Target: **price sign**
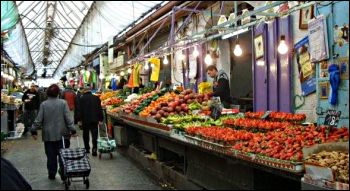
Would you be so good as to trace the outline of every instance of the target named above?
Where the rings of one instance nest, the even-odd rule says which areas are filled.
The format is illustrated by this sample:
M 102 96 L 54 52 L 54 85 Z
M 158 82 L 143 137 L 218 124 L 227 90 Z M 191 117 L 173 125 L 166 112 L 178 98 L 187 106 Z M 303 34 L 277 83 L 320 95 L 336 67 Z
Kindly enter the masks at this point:
M 341 111 L 332 110 L 328 110 L 327 113 L 324 123 L 324 125 L 333 127 L 337 127 L 338 126 L 339 118 L 340 120 Z
M 261 119 L 265 119 L 269 116 L 272 111 L 266 111 L 265 113 L 261 118 Z

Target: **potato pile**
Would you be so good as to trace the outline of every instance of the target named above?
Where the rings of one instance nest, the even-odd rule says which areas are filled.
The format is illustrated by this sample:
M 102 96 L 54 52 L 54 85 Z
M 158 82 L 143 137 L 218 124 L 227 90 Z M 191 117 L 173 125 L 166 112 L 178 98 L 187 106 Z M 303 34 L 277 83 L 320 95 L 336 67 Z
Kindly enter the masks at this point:
M 331 168 L 335 173 L 336 180 L 345 183 L 349 183 L 349 153 L 333 151 L 331 152 L 325 151 L 319 152 L 321 153 L 311 155 L 306 158 L 305 162 Z

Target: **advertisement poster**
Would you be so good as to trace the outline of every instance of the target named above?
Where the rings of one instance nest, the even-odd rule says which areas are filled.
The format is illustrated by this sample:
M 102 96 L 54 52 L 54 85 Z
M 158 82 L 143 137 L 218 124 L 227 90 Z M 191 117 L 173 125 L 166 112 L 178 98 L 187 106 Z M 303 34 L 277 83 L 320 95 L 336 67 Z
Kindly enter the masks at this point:
M 328 59 L 329 55 L 328 49 L 327 30 L 326 23 L 325 19 L 323 15 L 321 15 L 311 20 L 308 24 L 308 30 L 309 42 L 310 46 L 309 50 L 311 57 L 311 62 L 316 62 Z
M 308 95 L 316 91 L 316 68 L 314 63 L 311 63 L 310 57 L 309 42 L 308 37 L 305 37 L 295 45 L 296 57 L 298 66 L 300 82 L 301 82 L 302 93 L 304 97 L 305 96 Z

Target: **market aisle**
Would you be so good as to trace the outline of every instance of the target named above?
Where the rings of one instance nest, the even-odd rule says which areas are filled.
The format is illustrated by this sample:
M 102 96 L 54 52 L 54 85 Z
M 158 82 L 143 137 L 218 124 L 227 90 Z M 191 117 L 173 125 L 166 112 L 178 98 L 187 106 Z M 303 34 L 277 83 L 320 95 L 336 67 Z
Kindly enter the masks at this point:
M 101 160 L 96 157 L 89 156 L 92 169 L 89 179 L 90 179 L 90 190 L 106 189 L 113 190 L 111 189 L 126 190 L 161 190 L 161 187 L 156 180 L 154 180 L 148 176 L 133 163 L 123 156 L 116 152 L 113 153 L 114 158 L 110 160 L 108 155 L 102 156 Z M 19 140 L 11 141 L 8 151 L 2 156 L 10 161 L 11 161 L 20 172 L 28 181 L 34 190 L 60 190 L 64 189 L 64 185 L 60 179 L 58 173 L 56 176 L 56 180 L 50 181 L 47 176 L 46 161 L 46 157 L 44 151 L 44 145 L 41 139 L 41 131 L 38 131 L 40 140 L 34 141 L 31 136 Z M 85 189 L 85 185 L 81 182 L 75 182 L 70 187 L 71 190 L 78 190 Z M 76 146 L 76 141 L 71 139 L 71 145 Z M 81 136 L 80 137 L 80 144 L 83 143 Z

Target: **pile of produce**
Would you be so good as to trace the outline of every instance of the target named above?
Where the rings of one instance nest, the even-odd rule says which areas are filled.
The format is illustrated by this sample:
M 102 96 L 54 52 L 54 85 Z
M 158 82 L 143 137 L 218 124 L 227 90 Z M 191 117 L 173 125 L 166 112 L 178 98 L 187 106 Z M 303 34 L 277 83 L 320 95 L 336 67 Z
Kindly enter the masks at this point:
M 242 117 L 243 116 L 238 114 L 236 115 L 225 115 L 220 117 L 219 119 L 215 120 L 207 116 L 201 115 L 183 115 L 185 116 L 177 115 L 172 115 L 161 119 L 161 123 L 165 124 L 166 125 L 172 125 L 174 129 L 179 129 L 177 130 L 184 131 L 186 128 L 191 127 L 199 127 L 218 126 L 222 126 L 224 121 L 228 119 L 234 119 Z
M 134 93 L 130 95 L 126 98 L 128 99 L 123 100 L 127 103 L 129 103 L 134 100 L 140 97 L 136 94 Z
M 297 123 L 301 123 L 306 119 L 306 115 L 304 114 L 296 114 L 281 112 L 271 112 L 268 117 L 269 117 L 269 119 L 273 121 L 288 122 Z M 246 112 L 245 115 L 246 118 L 258 119 L 262 119 L 260 118 L 266 113 L 265 112 L 258 112 Z
M 141 94 L 143 94 L 152 92 L 154 88 L 150 87 L 143 87 L 145 88 L 141 88 L 139 91 L 139 94 L 143 95 Z
M 180 103 L 178 100 L 178 98 L 175 102 L 176 94 L 172 92 L 169 92 L 164 95 L 160 97 L 156 100 L 153 100 L 141 113 L 140 111 L 140 116 L 147 117 L 153 117 L 157 120 L 159 121 L 162 117 L 167 117 L 170 115 L 174 115 L 176 112 L 175 107 L 179 105 Z
M 326 127 L 321 127 L 318 131 L 315 126 L 311 125 L 307 127 L 300 126 L 296 126 L 287 128 L 283 131 L 273 131 L 265 133 L 256 133 L 253 138 L 249 141 L 241 142 L 236 143 L 232 148 L 245 152 L 259 154 L 270 157 L 284 160 L 301 161 L 303 157 L 302 152 L 302 148 L 305 146 L 311 146 L 315 144 L 329 142 L 337 142 L 340 138 L 344 141 L 348 141 L 349 132 L 347 128 L 343 128 L 335 129 L 331 131 L 328 138 L 326 138 Z
M 328 167 L 332 169 L 335 175 L 335 177 L 336 181 L 337 181 L 349 184 L 349 153 L 334 151 L 330 152 L 326 151 L 322 151 L 322 152 L 308 156 L 305 160 L 306 163 L 313 164 L 319 166 Z
M 131 94 L 131 90 L 130 88 L 125 86 L 121 91 L 120 89 L 116 95 L 117 97 L 123 99 L 123 100 L 127 99 L 127 96 Z
M 103 93 L 99 96 L 101 101 L 103 102 L 105 100 L 109 98 L 111 98 L 115 96 L 116 96 L 117 92 L 111 91 L 112 92 L 107 92 Z
M 232 145 L 236 143 L 238 141 L 243 141 L 253 139 L 251 138 L 255 135 L 252 133 L 244 131 L 240 131 L 234 130 L 230 128 L 214 127 L 190 127 L 185 130 L 187 134 L 191 136 L 196 137 L 213 142 L 225 145 Z
M 101 104 L 103 107 L 106 106 L 112 106 L 117 107 L 123 104 L 123 100 L 119 98 L 115 97 L 110 97 L 112 98 L 109 98 L 101 102 Z
M 278 129 L 282 130 L 290 126 L 292 126 L 292 124 L 288 122 L 276 122 L 260 120 L 256 119 L 240 118 L 238 119 L 228 119 L 224 121 L 224 125 L 225 125 L 238 129 L 243 129 L 256 132 L 259 131 L 264 132 L 272 130 L 276 130 Z
M 136 108 L 146 99 L 153 96 L 154 95 L 158 94 L 157 93 L 156 91 L 152 91 L 152 92 L 144 94 L 140 97 L 134 100 L 129 103 L 122 106 L 122 110 L 127 114 L 129 114 L 133 113 Z

